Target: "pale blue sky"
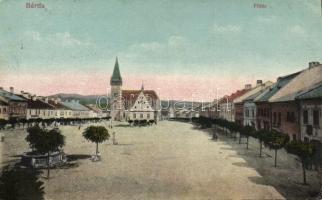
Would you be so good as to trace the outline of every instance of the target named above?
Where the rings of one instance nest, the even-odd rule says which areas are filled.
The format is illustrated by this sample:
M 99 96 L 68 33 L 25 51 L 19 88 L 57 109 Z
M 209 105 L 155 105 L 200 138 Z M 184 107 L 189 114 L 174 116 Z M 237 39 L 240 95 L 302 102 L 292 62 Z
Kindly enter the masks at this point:
M 83 0 L 65 1 L 34 1 L 43 3 L 47 9 L 29 9 L 25 8 L 26 1 L 14 1 L 0 0 L 0 69 L 5 70 L 8 74 L 19 71 L 24 73 L 28 71 L 59 72 L 66 70 L 94 71 L 111 73 L 115 56 L 119 57 L 122 73 L 140 74 L 143 70 L 148 74 L 172 75 L 176 74 L 199 75 L 210 75 L 215 78 L 222 75 L 241 76 L 271 78 L 305 68 L 311 60 L 322 61 L 322 27 L 321 4 L 320 0 L 223 0 L 219 1 L 213 0 L 157 0 L 87 1 Z M 254 8 L 254 3 L 262 3 L 268 6 L 264 9 Z

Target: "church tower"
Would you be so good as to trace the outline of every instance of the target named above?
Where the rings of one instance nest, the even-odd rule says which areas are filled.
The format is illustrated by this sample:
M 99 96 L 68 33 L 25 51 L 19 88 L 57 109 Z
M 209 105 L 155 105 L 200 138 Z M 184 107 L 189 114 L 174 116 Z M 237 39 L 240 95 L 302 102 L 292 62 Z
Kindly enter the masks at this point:
M 111 79 L 110 78 L 111 94 L 111 116 L 113 120 L 122 120 L 123 112 L 124 112 L 123 108 L 122 99 L 122 79 L 119 68 L 118 59 L 116 56 L 116 61 L 114 67 L 113 73 Z

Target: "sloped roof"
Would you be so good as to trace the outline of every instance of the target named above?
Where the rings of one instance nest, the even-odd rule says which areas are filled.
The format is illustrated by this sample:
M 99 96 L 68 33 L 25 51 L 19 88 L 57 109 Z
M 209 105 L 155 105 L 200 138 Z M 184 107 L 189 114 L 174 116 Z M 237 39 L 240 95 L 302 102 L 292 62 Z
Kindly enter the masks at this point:
M 139 95 L 142 90 L 122 90 L 122 97 L 127 100 L 134 100 L 134 102 Z M 158 97 L 155 91 L 153 90 L 143 90 L 144 95 L 147 97 L 149 96 L 150 97 L 155 100 L 159 98 Z
M 302 71 L 286 85 L 282 88 L 273 96 L 268 100 L 271 102 L 277 102 L 294 101 L 298 95 L 302 94 L 302 93 L 322 80 L 322 65 L 317 65 L 319 66 L 310 67 Z
M 48 100 L 48 102 L 49 104 L 57 109 L 69 109 L 61 103 L 59 102 L 55 103 L 55 101 L 53 100 Z
M 99 108 L 98 107 L 96 104 L 90 104 L 88 105 L 84 105 L 87 107 L 91 110 L 95 112 L 102 112 L 103 110 Z
M 14 94 L 2 89 L 0 89 L 0 96 L 1 96 L 9 100 L 14 101 L 25 101 L 25 99 L 19 96 Z
M 71 101 L 67 101 L 61 102 L 64 106 L 72 110 L 77 111 L 89 111 L 89 108 L 86 107 L 78 102 L 78 101 L 73 100 Z
M 302 71 L 298 72 L 284 76 L 278 78 L 276 83 L 274 84 L 259 97 L 254 101 L 258 102 L 265 102 L 267 101 L 282 88 L 287 84 L 294 78 L 301 73 L 301 72 Z
M 7 106 L 8 105 L 4 100 L 3 102 L 0 98 L 0 105 L 3 106 Z
M 268 87 L 274 84 L 270 81 L 268 81 L 251 89 L 244 94 L 233 100 L 234 103 L 240 103 L 242 102 L 247 98 L 251 96 Z
M 122 78 L 120 72 L 118 61 L 118 58 L 116 58 L 116 60 L 112 76 L 110 82 L 111 85 L 122 85 Z
M 19 95 L 19 97 L 23 98 L 26 102 L 27 100 L 27 109 L 46 109 L 50 110 L 54 109 L 54 106 L 51 106 L 51 105 L 47 103 L 42 101 L 39 99 L 34 100 L 25 98 L 24 97 Z
M 220 99 L 218 103 L 220 104 L 229 102 L 233 102 L 233 100 L 241 96 L 250 90 L 251 89 L 245 89 L 241 90 L 237 90 L 234 94 L 233 92 L 232 94 L 228 96 L 229 95 L 226 95 L 222 98 Z
M 322 98 L 322 82 L 320 82 L 320 83 L 314 86 L 301 94 L 296 97 L 296 99 L 304 100 L 305 99 L 309 99 Z
M 266 93 L 267 89 L 268 88 L 263 88 L 263 89 L 254 94 L 250 96 L 243 100 L 246 101 L 254 101 L 258 98 L 262 96 L 262 95 Z

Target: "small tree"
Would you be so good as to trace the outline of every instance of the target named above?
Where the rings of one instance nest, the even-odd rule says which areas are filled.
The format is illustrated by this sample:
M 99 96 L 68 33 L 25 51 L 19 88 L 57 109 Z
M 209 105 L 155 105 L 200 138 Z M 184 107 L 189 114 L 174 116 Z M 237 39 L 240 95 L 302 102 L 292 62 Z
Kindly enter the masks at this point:
M 257 139 L 260 145 L 260 151 L 259 156 L 262 157 L 262 150 L 263 144 L 265 137 L 268 133 L 268 131 L 263 129 L 262 129 L 260 130 L 259 130 L 254 133 L 254 137 Z
M 4 119 L 0 119 L 0 130 L 5 128 L 5 127 L 8 122 L 8 121 Z
M 266 134 L 265 135 L 263 139 L 264 139 L 264 142 L 269 148 L 274 150 L 275 152 L 274 166 L 277 167 L 277 151 L 285 146 L 289 140 L 289 136 L 286 134 L 278 132 L 274 130 L 272 131 L 271 131 Z
M 24 129 L 26 122 L 27 124 L 27 119 L 23 118 L 24 119 L 20 119 L 20 121 L 22 124 L 22 125 Z
M 18 121 L 17 118 L 11 117 L 9 118 L 9 122 L 11 125 L 12 129 L 15 129 L 15 127 Z
M 306 184 L 307 184 L 306 175 L 306 168 L 308 164 L 311 160 L 314 154 L 314 146 L 311 144 L 306 142 L 298 141 L 292 141 L 286 145 L 286 149 L 288 153 L 293 154 L 299 157 L 301 161 L 302 165 L 303 175 L 303 183 Z
M 109 139 L 110 136 L 107 129 L 103 126 L 88 126 L 83 133 L 83 137 L 88 140 L 92 142 L 96 143 L 96 158 L 98 154 L 98 144 L 103 142 Z
M 49 180 L 50 174 L 50 153 L 59 150 L 59 148 L 63 147 L 65 143 L 65 137 L 63 136 L 58 128 L 53 128 L 55 129 L 48 130 L 44 128 L 40 128 L 39 126 L 33 126 L 35 127 L 28 128 L 27 131 L 29 133 L 26 138 L 26 141 L 29 142 L 30 147 L 38 152 L 43 154 L 47 154 L 47 177 Z
M 245 136 L 247 141 L 247 145 L 246 147 L 248 150 L 249 142 L 249 137 L 252 136 L 253 136 L 255 129 L 251 126 L 247 125 L 243 127 L 242 127 L 240 131 L 241 135 Z

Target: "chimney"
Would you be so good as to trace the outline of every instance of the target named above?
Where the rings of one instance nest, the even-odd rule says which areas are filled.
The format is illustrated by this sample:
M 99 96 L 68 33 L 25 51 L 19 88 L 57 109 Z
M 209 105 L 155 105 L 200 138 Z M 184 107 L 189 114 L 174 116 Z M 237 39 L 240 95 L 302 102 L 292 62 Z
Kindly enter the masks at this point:
M 311 69 L 315 67 L 320 65 L 320 63 L 316 61 L 311 61 L 313 62 L 309 62 L 309 69 Z
M 3 90 L 3 87 L 0 87 L 0 90 Z
M 263 84 L 263 81 L 261 80 L 257 80 L 256 85 L 257 86 L 259 86 Z
M 10 93 L 12 93 L 13 95 L 14 91 L 14 87 L 10 87 Z
M 245 89 L 248 89 L 246 90 L 251 89 L 252 85 L 251 87 L 251 84 L 246 84 L 245 87 Z
M 48 103 L 48 99 L 50 98 L 46 97 L 45 96 L 44 100 L 47 104 Z
M 37 99 L 37 96 L 35 95 L 33 95 L 31 99 L 34 101 L 38 100 Z

